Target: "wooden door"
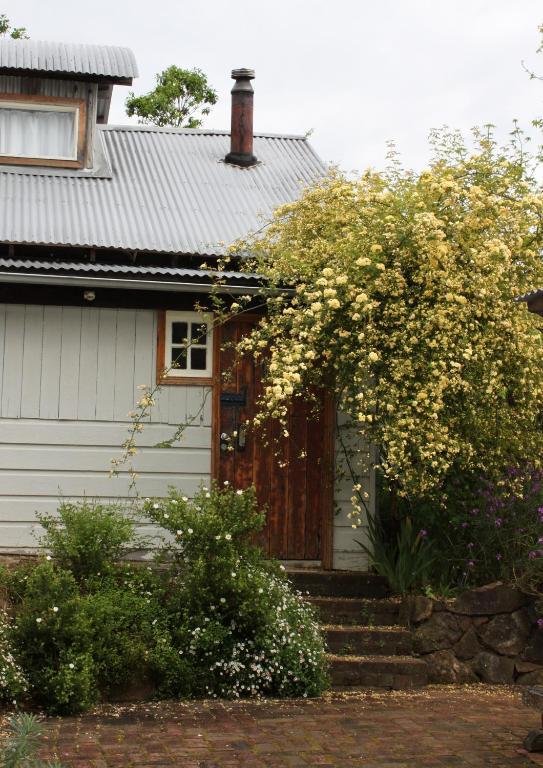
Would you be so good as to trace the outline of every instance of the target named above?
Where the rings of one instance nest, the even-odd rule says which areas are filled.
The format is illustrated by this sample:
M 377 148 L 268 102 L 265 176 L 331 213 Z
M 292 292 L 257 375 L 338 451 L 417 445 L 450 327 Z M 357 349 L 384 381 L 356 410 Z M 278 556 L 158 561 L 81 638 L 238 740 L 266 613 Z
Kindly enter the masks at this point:
M 262 365 L 247 357 L 234 364 L 234 347 L 254 322 L 249 319 L 236 319 L 217 329 L 215 349 L 214 430 L 214 475 L 220 484 L 227 480 L 236 488 L 256 487 L 259 504 L 266 507 L 266 525 L 259 542 L 267 553 L 280 559 L 320 561 L 324 567 L 331 567 L 333 424 L 331 401 L 323 396 L 319 413 L 315 416 L 304 401 L 296 399 L 289 415 L 288 438 L 280 437 L 281 429 L 272 419 L 268 421 L 263 430 L 256 431 L 248 427 L 255 413 L 257 401 L 262 391 Z

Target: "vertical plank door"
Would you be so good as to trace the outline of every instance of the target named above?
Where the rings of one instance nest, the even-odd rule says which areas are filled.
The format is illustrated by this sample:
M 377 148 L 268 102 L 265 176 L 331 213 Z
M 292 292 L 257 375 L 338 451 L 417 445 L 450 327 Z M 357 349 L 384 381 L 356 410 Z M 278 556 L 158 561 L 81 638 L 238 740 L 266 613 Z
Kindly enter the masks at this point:
M 330 567 L 331 557 L 332 497 L 334 420 L 331 399 L 323 394 L 316 414 L 303 399 L 296 398 L 290 409 L 287 429 L 288 437 L 283 437 L 280 425 L 269 419 L 263 429 L 256 431 L 250 427 L 262 390 L 263 363 L 257 363 L 249 356 L 236 360 L 234 347 L 250 329 L 255 320 L 248 318 L 231 320 L 216 330 L 216 345 L 214 407 L 214 474 L 219 483 L 227 481 L 237 488 L 256 487 L 259 504 L 266 507 L 266 525 L 259 542 L 268 554 L 280 559 L 302 561 L 320 561 L 324 567 Z

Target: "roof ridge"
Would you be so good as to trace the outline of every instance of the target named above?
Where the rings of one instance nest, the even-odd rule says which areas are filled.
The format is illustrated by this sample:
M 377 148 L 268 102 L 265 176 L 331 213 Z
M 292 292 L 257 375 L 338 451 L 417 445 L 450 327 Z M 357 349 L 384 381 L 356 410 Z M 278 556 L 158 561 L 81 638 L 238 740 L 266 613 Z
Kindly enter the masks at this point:
M 230 131 L 225 129 L 197 129 L 169 127 L 162 127 L 151 125 L 110 124 L 100 124 L 96 126 L 103 131 L 116 131 L 160 133 L 168 133 L 192 135 L 211 135 L 230 136 Z M 253 133 L 255 138 L 286 139 L 290 140 L 307 141 L 308 136 L 300 134 L 287 134 L 257 131 Z

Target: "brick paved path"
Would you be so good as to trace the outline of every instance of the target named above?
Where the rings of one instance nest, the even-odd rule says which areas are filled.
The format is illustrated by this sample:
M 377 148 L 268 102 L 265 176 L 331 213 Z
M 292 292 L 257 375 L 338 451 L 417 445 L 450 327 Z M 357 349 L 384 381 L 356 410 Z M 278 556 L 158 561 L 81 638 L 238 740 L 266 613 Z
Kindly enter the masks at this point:
M 519 692 L 511 689 L 471 686 L 467 688 L 437 687 L 413 693 L 373 693 L 330 697 L 318 701 L 262 702 L 210 702 L 109 706 L 79 718 L 49 719 L 46 724 L 48 745 L 42 757 L 59 756 L 67 768 L 149 768 L 159 766 L 179 766 L 183 768 L 284 768 L 315 766 L 334 766 L 338 768 L 405 768 L 482 767 L 533 768 L 534 763 L 543 765 L 543 758 L 527 756 L 521 749 L 521 743 L 528 730 L 538 726 L 538 715 L 521 705 Z

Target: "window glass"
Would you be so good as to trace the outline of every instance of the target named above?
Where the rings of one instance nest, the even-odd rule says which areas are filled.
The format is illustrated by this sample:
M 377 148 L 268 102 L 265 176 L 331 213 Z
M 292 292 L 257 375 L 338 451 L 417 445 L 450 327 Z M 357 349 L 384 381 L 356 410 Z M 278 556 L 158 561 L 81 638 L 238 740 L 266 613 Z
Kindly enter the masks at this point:
M 207 353 L 205 348 L 199 348 L 191 347 L 191 368 L 194 370 L 199 370 L 201 371 L 206 369 L 206 359 Z
M 187 339 L 188 326 L 187 322 L 172 322 L 172 343 L 185 343 Z
M 172 347 L 171 354 L 171 360 L 173 365 L 177 368 L 182 369 L 186 369 L 187 365 L 187 352 L 185 347 Z
M 77 110 L 73 109 L 36 108 L 17 106 L 10 106 L 0 103 L 0 154 L 9 156 L 51 159 L 77 159 Z

